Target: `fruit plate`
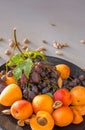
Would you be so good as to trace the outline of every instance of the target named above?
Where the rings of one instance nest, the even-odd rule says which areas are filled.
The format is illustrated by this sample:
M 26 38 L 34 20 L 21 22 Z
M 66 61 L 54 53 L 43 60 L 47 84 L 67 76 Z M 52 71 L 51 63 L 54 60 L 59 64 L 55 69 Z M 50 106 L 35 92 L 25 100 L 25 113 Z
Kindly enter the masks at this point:
M 17 125 L 17 121 L 11 116 L 7 116 L 2 114 L 1 111 L 2 110 L 6 108 L 0 105 L 0 130 L 31 130 L 31 129 L 29 125 L 23 126 L 25 127 L 20 127 Z M 71 76 L 73 75 L 77 75 L 76 76 L 81 74 L 85 75 L 85 72 L 80 68 L 72 63 L 67 61 L 63 59 L 53 57 L 49 56 L 46 56 L 49 63 L 49 64 L 54 65 L 61 64 L 62 63 L 66 64 L 70 67 L 71 71 Z M 59 127 L 55 126 L 53 130 L 73 130 L 71 129 L 76 130 L 85 130 L 85 118 L 84 116 L 84 120 L 81 124 L 77 125 L 72 124 L 68 126 L 64 127 Z M 5 68 L 5 64 L 4 63 L 1 67 L 0 65 L 0 71 Z M 66 116 L 68 116 L 67 114 Z

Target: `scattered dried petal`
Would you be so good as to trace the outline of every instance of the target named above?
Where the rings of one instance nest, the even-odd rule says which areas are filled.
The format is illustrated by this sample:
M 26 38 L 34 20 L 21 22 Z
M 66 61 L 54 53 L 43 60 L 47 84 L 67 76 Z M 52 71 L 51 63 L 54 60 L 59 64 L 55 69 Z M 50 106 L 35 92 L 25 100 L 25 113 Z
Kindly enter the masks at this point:
M 43 43 L 47 44 L 48 42 L 46 40 L 42 40 Z
M 11 55 L 11 52 L 8 48 L 5 52 L 6 55 Z
M 62 56 L 64 55 L 62 51 L 56 51 L 56 54 Z
M 9 46 L 12 47 L 14 47 L 15 43 L 13 40 L 10 40 L 9 42 Z
M 10 109 L 5 109 L 7 110 L 3 110 L 2 113 L 6 115 L 10 115 L 11 113 Z
M 60 76 L 58 79 L 58 87 L 61 88 L 62 88 L 63 82 L 62 78 Z
M 40 53 L 44 54 L 44 51 L 40 51 Z
M 3 41 L 3 39 L 4 38 L 0 37 L 0 41 Z
M 18 120 L 17 123 L 19 126 L 25 126 L 24 120 Z
M 55 27 L 57 25 L 53 23 L 50 23 L 52 24 L 50 25 Z
M 29 38 L 26 38 L 22 41 L 27 44 L 32 42 L 29 40 L 27 39 Z
M 46 51 L 46 48 L 42 46 L 38 48 L 35 50 L 40 52 L 41 51 Z
M 85 40 L 80 40 L 80 44 L 81 43 L 85 44 Z
M 63 105 L 62 101 L 58 100 L 54 102 L 53 107 L 55 109 L 56 109 L 62 106 Z
M 24 45 L 23 44 L 22 49 L 24 49 L 24 50 L 28 48 L 28 46 Z

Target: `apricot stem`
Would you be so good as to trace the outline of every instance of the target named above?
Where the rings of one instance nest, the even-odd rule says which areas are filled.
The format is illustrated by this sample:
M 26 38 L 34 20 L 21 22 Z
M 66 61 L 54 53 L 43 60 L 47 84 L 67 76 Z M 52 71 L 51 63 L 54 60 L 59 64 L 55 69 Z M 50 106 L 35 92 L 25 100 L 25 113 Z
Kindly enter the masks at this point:
M 38 116 L 37 121 L 41 126 L 45 126 L 47 123 L 47 119 L 43 117 L 39 117 Z

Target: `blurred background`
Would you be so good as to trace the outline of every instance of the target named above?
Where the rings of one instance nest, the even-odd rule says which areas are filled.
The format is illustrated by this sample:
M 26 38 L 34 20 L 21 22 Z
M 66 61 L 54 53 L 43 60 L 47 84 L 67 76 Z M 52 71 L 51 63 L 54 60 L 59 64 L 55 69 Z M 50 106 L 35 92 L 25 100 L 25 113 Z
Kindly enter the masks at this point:
M 13 38 L 13 28 L 16 27 L 17 31 L 17 37 L 19 42 L 22 43 L 22 42 L 24 38 L 28 38 L 31 42 L 28 46 L 28 48 L 33 50 L 34 49 L 38 48 L 40 46 L 44 46 L 46 49 L 45 54 L 51 56 L 58 57 L 69 61 L 81 67 L 81 68 L 85 68 L 85 62 L 84 58 L 85 52 L 85 45 L 84 43 L 80 43 L 81 40 L 85 40 L 85 0 L 13 0 L 0 0 L 0 35 L 4 40 L 0 42 L 0 57 L 2 57 L 2 59 L 0 62 L 1 65 L 3 62 L 3 58 L 5 61 L 9 58 L 4 53 L 4 51 L 8 48 L 10 48 L 8 40 Z M 57 41 L 59 43 L 66 43 L 70 46 L 60 49 L 56 49 L 53 45 L 53 41 Z M 56 51 L 62 51 L 63 55 L 60 55 L 56 54 Z M 47 44 L 43 44 L 42 40 L 46 40 Z

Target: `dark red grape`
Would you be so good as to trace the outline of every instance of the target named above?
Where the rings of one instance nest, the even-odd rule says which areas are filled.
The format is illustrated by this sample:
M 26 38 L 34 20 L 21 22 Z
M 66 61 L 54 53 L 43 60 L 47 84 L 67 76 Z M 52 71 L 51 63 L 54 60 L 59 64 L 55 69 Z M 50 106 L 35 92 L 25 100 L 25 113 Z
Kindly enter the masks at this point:
M 83 81 L 85 78 L 85 76 L 84 75 L 80 75 L 79 78 L 80 81 Z
M 34 71 L 31 73 L 31 76 L 32 82 L 37 83 L 39 83 L 40 79 L 40 77 L 39 73 L 38 73 Z
M 29 91 L 28 94 L 28 101 L 30 99 L 31 102 L 33 99 L 36 95 L 33 91 Z
M 50 87 L 46 87 L 42 89 L 42 93 L 45 94 L 43 93 L 48 93 L 50 91 Z
M 31 88 L 34 93 L 38 94 L 39 93 L 38 88 L 37 86 L 33 85 L 32 88 Z

